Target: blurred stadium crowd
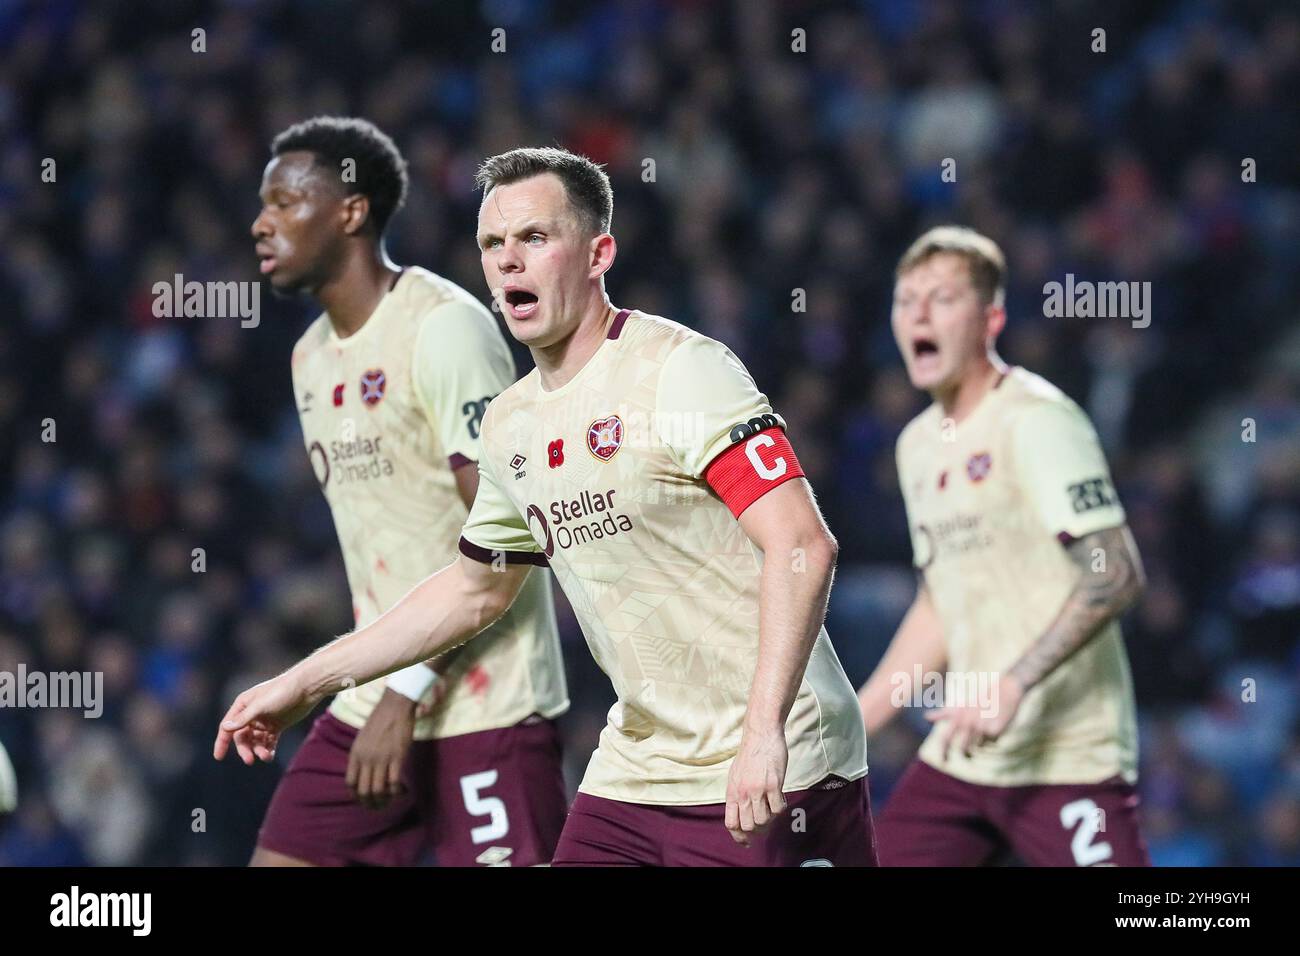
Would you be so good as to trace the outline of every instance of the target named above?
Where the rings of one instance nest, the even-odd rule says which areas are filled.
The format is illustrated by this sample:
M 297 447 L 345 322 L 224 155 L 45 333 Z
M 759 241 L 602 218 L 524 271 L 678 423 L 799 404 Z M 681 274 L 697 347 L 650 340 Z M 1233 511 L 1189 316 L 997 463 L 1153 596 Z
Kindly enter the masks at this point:
M 153 318 L 155 281 L 257 279 L 249 228 L 271 136 L 315 113 L 364 114 L 392 135 L 411 162 L 412 194 L 389 239 L 394 259 L 438 270 L 483 296 L 473 232 L 472 172 L 483 157 L 516 145 L 558 143 L 607 163 L 616 190 L 613 301 L 684 321 L 731 345 L 781 412 L 842 547 L 829 630 L 852 679 L 865 679 L 911 597 L 910 545 L 892 460 L 895 436 L 923 403 L 907 384 L 887 326 L 894 261 L 922 227 L 949 220 L 974 226 L 1002 243 L 1012 272 L 1003 355 L 1056 381 L 1090 412 L 1103 438 L 1151 583 L 1125 627 L 1140 707 L 1145 824 L 1157 864 L 1300 864 L 1300 164 L 1300 12 L 1257 2 L 1045 2 L 605 2 L 484 0 L 481 4 L 298 2 L 0 2 L 0 300 L 10 305 L 0 329 L 0 666 L 103 672 L 105 716 L 0 708 L 0 736 L 19 772 L 21 808 L 0 825 L 0 864 L 243 864 L 279 769 L 215 763 L 209 753 L 218 715 L 234 694 L 350 626 L 349 599 L 329 513 L 304 454 L 290 386 L 288 354 L 312 307 L 262 296 L 262 320 Z M 1069 274 L 1101 281 L 1151 281 L 1153 320 L 1044 318 L 1043 285 Z M 612 698 L 569 614 L 561 613 L 575 708 L 563 721 L 575 782 Z M 924 724 L 912 715 L 871 743 L 871 789 L 880 808 Z M 505 28 L 506 52 L 491 53 L 492 28 Z M 940 181 L 943 159 L 956 159 L 956 183 Z M 807 52 L 791 51 L 792 29 L 805 28 Z M 39 180 L 44 157 L 56 159 L 56 181 Z M 192 52 L 193 27 L 206 29 L 206 52 Z M 1092 52 L 1094 27 L 1106 29 L 1106 52 Z

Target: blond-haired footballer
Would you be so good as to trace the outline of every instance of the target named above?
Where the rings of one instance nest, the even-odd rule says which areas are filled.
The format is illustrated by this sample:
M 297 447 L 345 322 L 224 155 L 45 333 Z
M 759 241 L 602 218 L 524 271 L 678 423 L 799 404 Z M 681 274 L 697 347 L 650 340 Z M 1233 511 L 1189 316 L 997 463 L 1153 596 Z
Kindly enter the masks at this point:
M 1006 366 L 994 348 L 1004 324 L 1005 261 L 995 242 L 969 229 L 945 225 L 925 233 L 906 251 L 897 268 L 891 325 L 911 382 L 934 401 L 903 430 L 897 445 L 897 462 L 920 580 L 917 595 L 886 653 L 858 695 L 869 736 L 897 716 L 899 702 L 913 699 L 915 674 L 943 676 L 945 705 L 927 713 L 933 728 L 893 793 L 879 826 L 882 865 L 980 865 L 1012 852 L 1031 865 L 1148 865 L 1148 854 L 1137 825 L 1135 702 L 1118 620 L 1144 587 L 1141 563 L 1094 429 L 1084 412 L 1055 386 L 1026 369 Z

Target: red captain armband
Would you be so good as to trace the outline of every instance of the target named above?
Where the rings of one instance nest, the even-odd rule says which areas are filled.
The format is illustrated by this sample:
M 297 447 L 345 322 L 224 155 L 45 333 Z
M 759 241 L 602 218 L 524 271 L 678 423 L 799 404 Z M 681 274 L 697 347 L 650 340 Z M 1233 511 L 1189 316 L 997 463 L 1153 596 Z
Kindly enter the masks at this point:
M 737 518 L 752 504 L 765 494 L 790 479 L 805 476 L 782 427 L 770 427 L 732 446 L 717 456 L 705 470 L 704 478 Z

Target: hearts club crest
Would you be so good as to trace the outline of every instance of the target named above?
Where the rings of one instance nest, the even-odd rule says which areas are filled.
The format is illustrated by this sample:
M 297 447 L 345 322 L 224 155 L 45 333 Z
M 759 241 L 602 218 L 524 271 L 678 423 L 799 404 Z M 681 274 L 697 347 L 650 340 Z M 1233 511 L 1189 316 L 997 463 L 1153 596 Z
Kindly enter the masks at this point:
M 622 421 L 616 414 L 593 421 L 589 427 L 587 435 L 587 446 L 592 455 L 602 461 L 608 462 L 620 448 L 623 440 L 624 428 Z

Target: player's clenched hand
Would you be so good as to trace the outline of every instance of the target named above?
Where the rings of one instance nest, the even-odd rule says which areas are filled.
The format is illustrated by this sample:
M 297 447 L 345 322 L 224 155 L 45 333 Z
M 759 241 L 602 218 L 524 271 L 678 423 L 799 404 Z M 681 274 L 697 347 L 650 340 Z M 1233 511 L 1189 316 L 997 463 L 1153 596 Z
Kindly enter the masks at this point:
M 782 789 L 787 766 L 788 752 L 783 728 L 779 726 L 765 731 L 755 731 L 748 727 L 743 731 L 740 747 L 733 761 L 728 780 L 725 814 L 725 824 L 735 842 L 745 846 L 750 846 L 752 835 L 763 831 L 777 815 L 784 811 L 786 805 Z
M 950 750 L 954 746 L 968 758 L 974 748 L 997 739 L 1011 723 L 1025 693 L 1019 681 L 1009 675 L 1004 675 L 996 685 L 997 693 L 992 705 L 974 702 L 957 706 L 948 706 L 926 713 L 924 717 L 932 723 L 940 724 L 942 759 L 946 761 Z
M 254 686 L 238 696 L 222 720 L 212 753 L 217 760 L 223 759 L 233 742 L 240 757 L 246 765 L 252 765 L 257 758 L 267 762 L 273 760 L 281 733 L 308 714 L 318 700 L 298 687 L 291 671 Z
M 348 785 L 357 801 L 373 809 L 378 809 L 403 792 L 402 771 L 411 743 L 415 722 L 416 702 L 391 689 L 387 689 L 350 747 L 346 779 Z

